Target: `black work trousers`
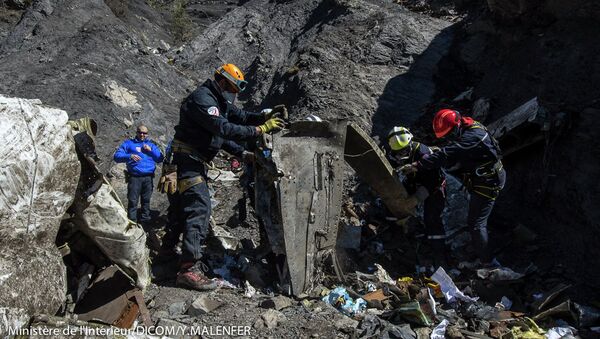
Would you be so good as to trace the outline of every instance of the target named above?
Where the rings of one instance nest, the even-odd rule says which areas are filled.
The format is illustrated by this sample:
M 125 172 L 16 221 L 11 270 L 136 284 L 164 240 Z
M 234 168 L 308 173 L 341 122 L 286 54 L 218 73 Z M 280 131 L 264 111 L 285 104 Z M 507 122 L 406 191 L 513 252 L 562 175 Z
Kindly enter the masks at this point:
M 502 169 L 495 174 L 489 177 L 478 177 L 473 179 L 471 187 L 469 190 L 470 196 L 467 222 L 471 235 L 474 249 L 477 255 L 482 262 L 486 263 L 492 261 L 490 250 L 488 244 L 489 243 L 487 225 L 489 217 L 492 211 L 497 197 L 505 185 L 506 177 L 506 172 Z
M 153 175 L 149 175 L 147 176 L 129 176 L 127 189 L 128 189 L 127 197 L 128 201 L 128 218 L 133 221 L 141 223 L 143 225 L 149 221 L 150 221 L 150 202 L 153 189 Z M 141 214 L 138 221 L 137 213 L 138 204 L 141 197 Z
M 424 202 L 424 209 L 423 213 L 425 228 L 425 233 L 427 238 L 427 242 L 432 249 L 434 262 L 436 266 L 444 266 L 448 255 L 445 242 L 446 238 L 442 216 L 445 206 L 446 199 L 444 186 L 434 190 L 427 198 Z
M 184 232 L 184 227 L 182 219 L 180 213 L 180 196 L 178 192 L 167 195 L 169 203 L 169 207 L 167 213 L 167 223 L 166 232 L 162 240 L 162 247 L 170 250 L 174 249 L 179 241 L 180 235 Z
M 202 177 L 202 181 L 188 188 L 182 192 L 178 192 L 174 200 L 178 207 L 168 211 L 173 221 L 175 228 L 180 227 L 183 232 L 182 253 L 181 262 L 186 263 L 198 261 L 202 258 L 204 243 L 208 235 L 211 211 L 211 206 L 210 195 L 207 183 L 207 170 L 203 162 L 194 160 L 184 155 L 177 154 L 175 159 L 177 160 L 177 167 L 178 181 L 191 178 Z
M 445 239 L 445 231 L 442 218 L 442 214 L 445 207 L 445 202 L 446 200 L 443 188 L 439 188 L 434 191 L 428 196 L 424 202 L 424 209 L 423 214 L 426 234 L 429 239 Z

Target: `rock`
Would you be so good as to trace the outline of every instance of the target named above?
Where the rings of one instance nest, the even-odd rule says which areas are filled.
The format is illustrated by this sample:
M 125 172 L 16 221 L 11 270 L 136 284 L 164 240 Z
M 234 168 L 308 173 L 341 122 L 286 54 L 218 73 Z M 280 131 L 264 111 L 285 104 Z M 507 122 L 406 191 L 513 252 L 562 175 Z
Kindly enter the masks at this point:
M 259 330 L 257 329 L 261 329 L 265 328 L 265 324 L 262 318 L 258 318 L 253 324 L 253 328 Z
M 260 302 L 259 305 L 261 308 L 265 308 L 274 309 L 278 311 L 287 307 L 289 307 L 293 305 L 292 300 L 289 298 L 281 295 L 279 296 L 274 297 L 267 299 L 266 299 Z
M 451 339 L 463 339 L 464 337 L 462 333 L 460 332 L 460 328 L 457 326 L 448 326 L 446 330 L 446 336 Z
M 13 330 L 19 329 L 25 326 L 29 323 L 30 317 L 27 313 L 26 310 L 18 308 L 0 307 L 0 337 L 3 338 L 8 337 L 8 330 L 9 328 Z
M 223 303 L 217 300 L 211 299 L 206 296 L 201 296 L 194 300 L 194 302 L 190 306 L 187 313 L 192 316 L 199 316 L 207 314 L 211 312 L 219 307 L 223 305 Z
M 357 327 L 359 323 L 359 322 L 349 317 L 343 316 L 336 316 L 337 319 L 335 320 L 334 325 L 336 329 L 345 333 L 352 333 Z
M 169 317 L 169 313 L 168 312 L 163 310 L 161 310 L 154 312 L 152 315 L 153 318 L 167 318 Z
M 111 80 L 104 84 L 105 90 L 105 96 L 109 98 L 114 104 L 120 107 L 125 108 L 140 109 L 141 107 L 137 100 L 136 93 L 120 85 L 114 80 Z
M 490 100 L 486 98 L 478 98 L 474 103 L 472 109 L 472 117 L 478 121 L 483 122 L 485 122 L 488 116 L 490 108 Z
M 170 305 L 168 309 L 169 315 L 173 316 L 178 315 L 185 313 L 186 309 L 186 302 L 182 301 L 181 302 L 177 302 Z
M 423 327 L 419 328 L 413 329 L 417 336 L 417 339 L 429 339 L 432 331 L 430 328 L 426 327 Z
M 263 320 L 264 324 L 267 328 L 275 328 L 279 323 L 284 321 L 287 319 L 284 314 L 278 311 L 273 309 L 269 309 L 261 315 L 261 319 Z
M 158 49 L 163 52 L 165 52 L 171 49 L 171 47 L 168 43 L 163 40 L 160 40 L 159 43 L 159 47 Z
M 28 7 L 31 2 L 32 1 L 22 0 L 6 0 L 5 3 L 9 8 L 20 9 L 24 9 Z
M 0 305 L 24 309 L 31 313 L 44 313 L 55 314 L 65 299 L 66 285 L 66 274 L 61 255 L 54 244 L 61 219 L 73 200 L 79 176 L 80 169 L 70 128 L 67 124 L 68 117 L 65 111 L 45 106 L 38 100 L 17 99 L 0 96 L 0 152 L 2 193 L 0 197 L 0 242 Z

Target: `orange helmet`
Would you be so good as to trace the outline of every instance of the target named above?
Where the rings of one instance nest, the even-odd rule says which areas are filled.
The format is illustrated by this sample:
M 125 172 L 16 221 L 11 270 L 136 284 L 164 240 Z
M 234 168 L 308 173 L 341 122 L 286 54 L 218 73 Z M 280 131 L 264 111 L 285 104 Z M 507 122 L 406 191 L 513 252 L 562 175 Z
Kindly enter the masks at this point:
M 215 75 L 219 74 L 229 81 L 237 91 L 235 92 L 242 92 L 246 87 L 247 83 L 244 79 L 244 75 L 240 69 L 236 65 L 232 64 L 224 64 L 215 71 Z
M 454 110 L 448 109 L 443 109 L 438 111 L 434 117 L 433 122 L 433 129 L 435 134 L 437 138 L 441 138 L 448 134 L 453 128 L 460 125 L 461 120 L 461 116 L 459 112 Z

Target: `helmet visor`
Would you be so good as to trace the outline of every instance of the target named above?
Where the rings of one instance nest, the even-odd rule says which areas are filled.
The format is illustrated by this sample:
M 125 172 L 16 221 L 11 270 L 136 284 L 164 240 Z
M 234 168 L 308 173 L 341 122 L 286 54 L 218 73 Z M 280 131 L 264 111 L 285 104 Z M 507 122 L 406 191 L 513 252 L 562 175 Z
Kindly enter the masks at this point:
M 390 147 L 393 151 L 398 151 L 407 147 L 412 139 L 412 135 L 407 129 L 402 127 L 398 128 L 395 127 L 392 131 L 388 136 L 388 143 Z
M 227 72 L 223 70 L 219 73 L 223 76 L 232 84 L 236 91 L 237 94 L 237 92 L 241 92 L 245 90 L 247 86 L 247 81 L 237 79 Z

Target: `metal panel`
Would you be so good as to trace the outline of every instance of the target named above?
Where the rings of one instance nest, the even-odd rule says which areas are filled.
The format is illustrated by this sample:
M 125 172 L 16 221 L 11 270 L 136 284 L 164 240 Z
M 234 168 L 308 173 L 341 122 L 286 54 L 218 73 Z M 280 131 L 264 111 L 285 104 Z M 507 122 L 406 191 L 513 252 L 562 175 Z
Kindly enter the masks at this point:
M 303 121 L 292 124 L 289 130 L 274 135 L 265 140 L 262 155 L 258 161 L 256 190 L 257 194 L 257 211 L 262 220 L 275 253 L 286 255 L 286 264 L 280 270 L 288 281 L 291 293 L 297 295 L 311 288 L 315 279 L 315 263 L 319 251 L 331 249 L 335 246 L 341 204 L 343 180 L 343 151 L 345 135 L 345 122 L 313 122 Z
M 414 206 L 407 201 L 408 195 L 403 185 L 395 174 L 393 169 L 384 154 L 370 137 L 358 126 L 349 122 L 347 129 L 345 148 L 345 160 L 356 172 L 364 182 L 365 182 L 379 195 L 383 202 L 390 211 L 395 216 L 399 218 L 403 218 L 414 213 Z

